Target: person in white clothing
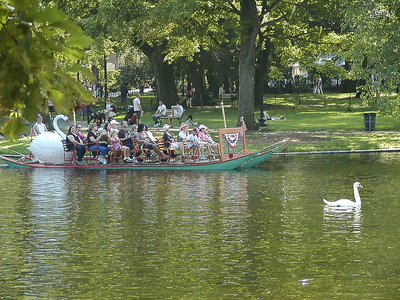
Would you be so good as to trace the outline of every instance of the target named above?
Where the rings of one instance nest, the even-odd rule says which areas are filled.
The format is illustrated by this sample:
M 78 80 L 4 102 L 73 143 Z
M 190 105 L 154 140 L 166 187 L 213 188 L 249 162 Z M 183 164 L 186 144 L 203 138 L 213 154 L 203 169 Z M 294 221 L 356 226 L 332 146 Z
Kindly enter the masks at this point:
M 198 155 L 199 160 L 204 160 L 206 159 L 203 152 L 203 147 L 200 143 L 199 139 L 198 138 L 198 132 L 200 131 L 196 127 L 192 129 L 192 133 L 186 138 L 187 146 L 187 148 L 192 150 L 197 149 Z M 194 152 L 192 152 L 192 153 L 194 157 Z
M 137 126 L 140 122 L 141 115 L 143 112 L 141 106 L 140 98 L 141 96 L 140 94 L 136 94 L 138 95 L 134 98 L 133 103 L 134 108 L 134 112 L 136 115 L 136 124 Z
M 177 141 L 180 142 L 185 142 L 189 134 L 187 130 L 189 127 L 190 126 L 185 123 L 181 123 L 183 124 L 180 124 L 179 129 L 180 130 L 178 134 Z
M 47 131 L 47 127 L 46 126 L 43 122 L 43 118 L 42 115 L 38 114 L 37 117 L 36 122 L 32 127 L 34 135 L 37 136 L 42 133 Z
M 152 114 L 152 119 L 153 119 L 155 123 L 155 127 L 160 126 L 159 122 L 159 118 L 161 117 L 165 117 L 166 111 L 166 107 L 160 99 L 158 108 L 155 114 L 153 116 Z
M 183 106 L 181 105 L 181 101 L 178 101 L 175 106 L 171 106 L 172 112 L 173 119 L 174 118 L 178 118 L 178 119 L 182 117 L 184 110 Z M 168 118 L 168 124 L 171 125 L 171 119 L 169 115 Z
M 224 102 L 224 95 L 225 91 L 224 88 L 224 84 L 220 84 L 222 85 L 219 87 L 219 100 L 222 102 Z

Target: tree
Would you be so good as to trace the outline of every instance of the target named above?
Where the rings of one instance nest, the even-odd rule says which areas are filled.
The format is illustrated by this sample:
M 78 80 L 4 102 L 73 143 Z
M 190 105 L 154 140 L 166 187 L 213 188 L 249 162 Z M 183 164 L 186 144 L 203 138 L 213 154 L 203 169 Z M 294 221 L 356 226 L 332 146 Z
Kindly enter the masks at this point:
M 321 45 L 322 38 L 338 27 L 333 17 L 336 11 L 336 1 L 326 3 L 322 0 L 310 1 L 295 0 L 289 2 L 281 0 L 264 0 L 260 1 L 252 0 L 230 1 L 226 0 L 190 1 L 174 0 L 167 1 L 158 1 L 153 10 L 149 10 L 150 18 L 156 21 L 152 25 L 154 31 L 163 36 L 168 35 L 173 42 L 169 43 L 169 53 L 187 53 L 196 52 L 196 45 L 200 44 L 205 50 L 217 48 L 230 53 L 237 58 L 239 65 L 239 94 L 238 121 L 243 115 L 249 129 L 254 129 L 256 124 L 254 119 L 255 73 L 256 59 L 260 51 L 266 47 L 266 40 L 272 47 L 270 53 L 275 52 L 279 53 L 283 63 L 295 58 L 295 54 L 305 45 L 308 52 L 313 54 L 322 50 L 309 45 L 316 44 Z M 186 42 L 179 51 L 172 48 L 183 36 Z M 329 20 L 324 23 L 323 18 Z M 193 7 L 198 7 L 194 11 Z
M 147 1 L 143 0 L 139 1 L 124 0 L 106 1 L 88 0 L 83 3 L 71 0 L 49 0 L 46 2 L 56 2 L 60 9 L 68 13 L 71 18 L 74 18 L 87 34 L 95 39 L 90 56 L 87 57 L 91 62 L 100 66 L 99 61 L 100 54 L 112 52 L 123 52 L 124 49 L 135 47 L 144 53 L 151 63 L 154 71 L 157 96 L 158 100 L 163 100 L 166 105 L 175 104 L 178 99 L 176 88 L 174 80 L 173 68 L 166 58 L 169 40 L 165 38 L 160 38 L 155 35 L 148 13 L 149 11 L 159 1 Z
M 82 58 L 84 48 L 89 46 L 92 41 L 89 37 L 85 36 L 80 28 L 68 19 L 62 11 L 50 6 L 41 8 L 38 0 L 9 0 L 0 2 L 0 63 L 0 114 L 8 119 L 2 128 L 2 132 L 12 141 L 16 140 L 18 134 L 26 130 L 23 120 L 35 120 L 35 115 L 39 112 L 46 114 L 48 110 L 48 101 L 51 101 L 59 112 L 67 114 L 82 101 L 89 102 L 93 98 L 75 78 L 71 73 L 81 72 L 90 77 L 89 70 L 76 63 L 65 68 L 61 68 L 61 61 L 76 62 Z
M 357 0 L 346 7 L 346 18 L 342 29 L 347 32 L 344 48 L 343 55 L 351 64 L 351 69 L 350 76 L 364 84 L 358 88 L 364 91 L 362 94 L 366 100 L 373 96 L 373 84 L 371 76 L 379 79 L 380 83 L 384 83 L 380 87 L 380 92 L 394 93 L 398 88 L 400 81 L 399 75 L 400 63 L 399 47 L 400 41 L 398 34 L 398 29 L 400 25 L 400 13 L 398 1 L 390 0 L 365 1 Z M 381 97 L 377 107 L 383 115 L 391 115 L 396 118 L 400 117 L 400 100 L 397 94 L 397 97 Z M 344 4 L 348 2 L 343 0 Z

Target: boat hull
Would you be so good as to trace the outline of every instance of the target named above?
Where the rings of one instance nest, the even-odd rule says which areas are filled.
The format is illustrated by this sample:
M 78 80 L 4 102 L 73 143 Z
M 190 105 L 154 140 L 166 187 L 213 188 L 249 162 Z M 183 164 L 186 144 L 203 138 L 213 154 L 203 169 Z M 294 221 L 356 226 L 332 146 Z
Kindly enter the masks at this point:
M 54 168 L 63 169 L 101 169 L 124 170 L 171 170 L 194 171 L 200 170 L 209 171 L 232 170 L 238 169 L 244 164 L 256 156 L 258 152 L 224 161 L 199 162 L 187 163 L 138 163 L 134 164 L 130 163 L 120 164 L 105 164 L 107 165 L 99 164 L 77 165 L 54 165 L 38 163 L 22 163 L 17 161 L 17 160 L 6 157 L 0 157 L 8 167 L 17 168 L 49 168 L 56 169 Z
M 256 155 L 241 166 L 240 169 L 247 169 L 255 167 L 255 166 L 260 164 L 266 160 L 272 155 L 280 148 L 278 147 L 268 151 L 260 153 Z

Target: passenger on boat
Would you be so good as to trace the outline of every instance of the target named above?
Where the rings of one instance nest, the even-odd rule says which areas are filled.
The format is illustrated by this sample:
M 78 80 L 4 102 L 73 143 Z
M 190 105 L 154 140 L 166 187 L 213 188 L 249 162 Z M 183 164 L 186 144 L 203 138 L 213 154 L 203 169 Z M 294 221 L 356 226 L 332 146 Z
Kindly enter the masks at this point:
M 158 142 L 158 140 L 154 137 L 153 133 L 149 130 L 149 126 L 146 124 L 144 124 L 145 128 L 144 127 L 144 132 L 147 136 L 149 141 L 155 144 L 159 143 Z M 158 129 L 157 128 L 156 133 L 160 130 Z
M 86 143 L 86 140 L 84 135 L 82 131 L 82 125 L 80 124 L 79 123 L 76 127 L 76 133 L 83 142 Z
M 171 135 L 170 130 L 171 126 L 167 124 L 166 123 L 163 127 L 164 132 L 163 137 L 165 147 L 173 149 L 180 149 L 181 153 L 181 158 L 183 161 L 184 157 L 184 146 L 183 142 L 176 142 L 173 136 Z
M 189 134 L 187 130 L 189 127 L 190 126 L 185 123 L 182 123 L 179 127 L 180 130 L 178 134 L 177 141 L 180 142 L 185 142 Z
M 86 151 L 86 147 L 84 143 L 81 139 L 77 134 L 76 132 L 76 128 L 73 124 L 72 126 L 70 126 L 66 135 L 66 143 L 68 150 L 74 150 L 74 147 L 76 152 L 77 158 L 76 164 L 81 165 L 83 164 L 82 160 L 84 155 Z
M 160 151 L 158 146 L 157 143 L 153 143 L 149 138 L 145 131 L 145 124 L 139 123 L 137 133 L 136 131 L 135 138 L 136 142 L 139 143 L 140 149 L 147 149 L 154 150 L 160 157 Z
M 111 130 L 115 130 L 118 131 L 118 128 L 119 122 L 115 120 L 111 120 L 111 122 L 110 120 Z
M 103 134 L 106 133 L 109 139 L 111 132 L 111 128 L 112 130 L 111 124 L 110 122 L 106 122 L 104 125 L 103 130 Z
M 125 120 L 121 122 L 121 128 L 118 133 L 118 137 L 123 144 L 123 146 L 128 148 L 129 149 L 128 152 L 124 152 L 124 162 L 132 162 L 132 160 L 130 157 L 133 151 L 134 147 L 133 141 L 132 140 L 132 136 L 130 136 L 127 130 L 128 124 Z
M 110 141 L 111 146 L 109 147 L 111 148 L 115 151 L 114 154 L 114 155 L 119 156 L 120 154 L 119 150 L 120 151 L 122 151 L 124 158 L 124 162 L 132 162 L 132 161 L 129 156 L 130 156 L 130 148 L 124 145 L 122 145 L 120 140 L 118 136 L 119 133 L 117 129 L 113 129 L 111 132 Z
M 17 162 L 20 162 L 24 164 L 35 163 L 39 162 L 37 158 L 33 155 L 27 154 L 29 155 L 24 155 L 20 158 L 19 158 Z
M 133 125 L 132 126 L 130 132 L 130 134 L 133 138 L 134 137 L 137 131 L 137 125 L 135 124 Z
M 110 150 L 110 148 L 107 143 L 106 143 L 100 140 L 104 135 L 105 134 L 101 134 L 97 135 L 97 129 L 98 127 L 96 123 L 91 123 L 89 126 L 89 130 L 87 136 L 88 146 L 88 150 L 93 151 L 97 150 L 100 151 L 101 156 L 97 159 L 103 164 L 107 164 L 106 157 L 107 155 Z
M 200 160 L 204 160 L 206 159 L 204 156 L 203 149 L 198 138 L 198 127 L 197 129 L 196 127 L 192 129 L 192 133 L 188 136 L 186 140 L 188 149 L 193 149 L 191 150 L 197 149 L 198 153 L 198 156 Z
M 205 129 L 207 128 L 205 125 L 201 124 L 198 128 L 199 130 L 198 137 L 201 147 L 207 147 L 209 155 L 210 154 L 214 154 L 213 148 L 211 146 L 207 140 L 205 133 Z
M 213 140 L 209 132 L 209 128 L 207 126 L 205 130 L 205 135 L 208 142 L 211 146 L 214 152 L 213 154 L 214 156 L 217 152 L 220 153 L 220 145 Z M 215 156 L 214 157 L 215 159 Z
M 36 123 L 32 127 L 34 135 L 37 136 L 42 133 L 47 131 L 47 127 L 46 126 L 43 122 L 43 118 L 41 114 L 38 114 L 36 119 Z

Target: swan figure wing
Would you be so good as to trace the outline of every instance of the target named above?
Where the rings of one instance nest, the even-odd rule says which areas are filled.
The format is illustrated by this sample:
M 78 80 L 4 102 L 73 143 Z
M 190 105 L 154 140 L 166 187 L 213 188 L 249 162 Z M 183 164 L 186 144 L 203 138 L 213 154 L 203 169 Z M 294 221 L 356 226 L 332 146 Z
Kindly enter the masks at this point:
M 45 132 L 37 136 L 31 143 L 27 148 L 32 154 L 38 158 L 40 162 L 54 164 L 64 164 L 64 149 L 62 144 L 62 140 L 66 138 L 65 134 L 61 131 L 57 124 L 59 119 L 63 119 L 63 120 L 68 122 L 68 117 L 61 115 L 57 115 L 53 121 L 53 125 L 57 133 L 51 132 Z

